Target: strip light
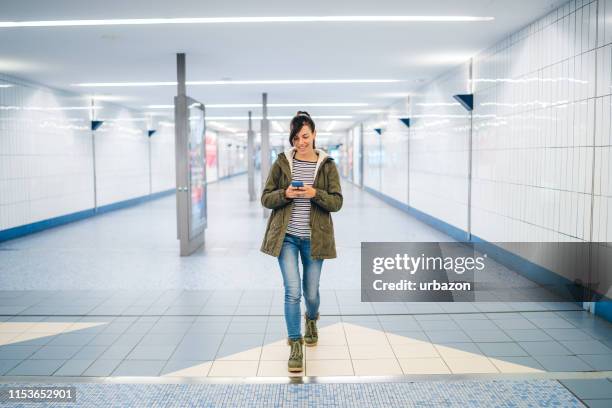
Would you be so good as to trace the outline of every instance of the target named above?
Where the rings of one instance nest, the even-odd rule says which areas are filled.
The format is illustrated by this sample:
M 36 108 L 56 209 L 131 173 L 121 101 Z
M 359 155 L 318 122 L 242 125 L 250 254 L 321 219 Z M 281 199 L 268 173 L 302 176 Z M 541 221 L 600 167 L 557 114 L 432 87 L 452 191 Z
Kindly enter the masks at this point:
M 379 22 L 390 23 L 413 22 L 471 22 L 492 21 L 495 17 L 467 16 L 408 16 L 290 16 L 268 17 L 210 17 L 188 18 L 154 18 L 132 19 L 100 19 L 78 20 L 54 20 L 32 21 L 8 21 L 0 22 L 0 28 L 50 27 L 102 26 L 135 25 L 187 24 L 216 24 L 239 23 L 282 23 L 293 22 L 298 23 L 321 22 Z
M 272 132 L 268 135 L 273 136 L 288 136 L 288 133 L 284 132 L 282 133 L 276 132 Z M 334 133 L 328 132 L 317 132 L 317 136 L 330 136 L 334 135 Z M 232 135 L 234 136 L 246 136 L 248 135 L 244 132 L 238 132 L 234 134 Z M 256 135 L 260 135 L 260 132 L 255 132 Z
M 355 107 L 370 106 L 366 103 L 301 103 L 268 103 L 267 107 Z M 261 103 L 254 103 L 252 104 L 205 104 L 206 108 L 261 108 Z M 173 109 L 175 105 L 146 105 L 144 109 Z
M 233 120 L 248 120 L 248 116 L 209 116 L 205 119 L 210 120 L 222 121 Z M 347 119 L 352 119 L 354 116 L 346 115 L 340 115 L 332 116 L 320 115 L 318 116 L 312 116 L 313 119 L 320 119 L 327 120 L 340 119 L 338 120 Z M 267 119 L 270 120 L 289 120 L 293 118 L 293 116 L 268 116 Z M 255 120 L 260 120 L 263 118 L 260 116 L 253 116 L 252 119 Z
M 235 80 L 203 81 L 186 81 L 186 85 L 276 85 L 299 84 L 345 84 L 368 83 L 391 83 L 404 82 L 404 80 L 392 79 L 326 79 L 316 80 L 296 79 L 294 80 Z M 154 82 L 91 82 L 70 84 L 73 86 L 82 87 L 135 87 L 158 86 L 176 86 L 178 82 L 172 81 L 158 81 Z

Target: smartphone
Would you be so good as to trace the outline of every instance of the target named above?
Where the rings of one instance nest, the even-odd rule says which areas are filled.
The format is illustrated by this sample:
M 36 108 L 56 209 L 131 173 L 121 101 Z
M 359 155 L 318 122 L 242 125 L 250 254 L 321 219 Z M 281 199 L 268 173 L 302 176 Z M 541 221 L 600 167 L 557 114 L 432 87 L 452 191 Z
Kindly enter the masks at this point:
M 291 184 L 292 187 L 303 187 L 304 185 L 305 184 L 301 181 L 292 181 Z

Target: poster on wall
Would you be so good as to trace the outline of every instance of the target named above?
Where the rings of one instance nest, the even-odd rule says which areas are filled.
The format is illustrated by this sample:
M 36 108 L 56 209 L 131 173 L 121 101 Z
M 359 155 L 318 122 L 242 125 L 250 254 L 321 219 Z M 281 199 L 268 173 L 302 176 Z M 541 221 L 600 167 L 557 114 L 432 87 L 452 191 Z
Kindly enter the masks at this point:
M 206 227 L 206 169 L 207 159 L 204 146 L 205 122 L 204 112 L 201 108 L 201 104 L 191 104 L 188 109 L 189 119 L 189 148 L 189 165 L 190 201 L 190 215 L 191 219 L 189 231 L 190 238 L 192 238 Z
M 218 171 L 217 173 L 218 165 L 218 157 L 217 152 L 218 136 L 216 132 L 208 130 L 205 137 L 206 143 L 206 148 L 205 152 L 206 156 L 206 166 L 208 181 L 216 181 L 218 178 Z

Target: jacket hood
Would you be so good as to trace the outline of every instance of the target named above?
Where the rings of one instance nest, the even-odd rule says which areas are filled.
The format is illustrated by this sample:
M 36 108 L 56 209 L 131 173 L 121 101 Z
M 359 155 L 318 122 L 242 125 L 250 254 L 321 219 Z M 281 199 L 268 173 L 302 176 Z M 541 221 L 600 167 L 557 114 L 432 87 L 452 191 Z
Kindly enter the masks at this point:
M 325 151 L 321 149 L 315 148 L 315 152 L 318 154 L 318 158 L 317 163 L 315 169 L 315 179 L 321 165 L 329 156 Z M 292 164 L 293 166 L 292 160 L 294 157 L 296 150 L 294 147 L 292 147 L 284 151 L 284 153 L 289 165 L 290 172 L 292 175 Z

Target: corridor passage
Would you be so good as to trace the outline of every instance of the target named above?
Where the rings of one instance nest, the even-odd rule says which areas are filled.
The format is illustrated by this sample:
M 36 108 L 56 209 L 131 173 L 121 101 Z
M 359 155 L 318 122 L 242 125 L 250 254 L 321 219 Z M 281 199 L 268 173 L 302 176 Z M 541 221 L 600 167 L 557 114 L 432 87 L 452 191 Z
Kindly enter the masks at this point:
M 168 197 L 0 244 L 2 273 L 0 366 L 3 376 L 104 377 L 285 377 L 288 351 L 284 321 L 282 282 L 276 259 L 258 252 L 265 224 L 259 202 L 248 203 L 245 175 L 209 185 L 209 224 L 205 251 L 187 258 L 176 257 L 174 196 Z M 337 260 L 326 261 L 321 283 L 321 330 L 319 346 L 306 349 L 306 375 L 319 377 L 340 376 L 405 376 L 413 378 L 441 375 L 451 379 L 458 374 L 525 374 L 525 378 L 606 378 L 612 370 L 612 325 L 568 302 L 382 303 L 361 303 L 359 289 L 360 241 L 448 241 L 447 236 L 344 181 L 345 208 L 334 217 L 339 255 Z M 507 277 L 518 285 L 534 286 L 514 272 L 502 267 Z

